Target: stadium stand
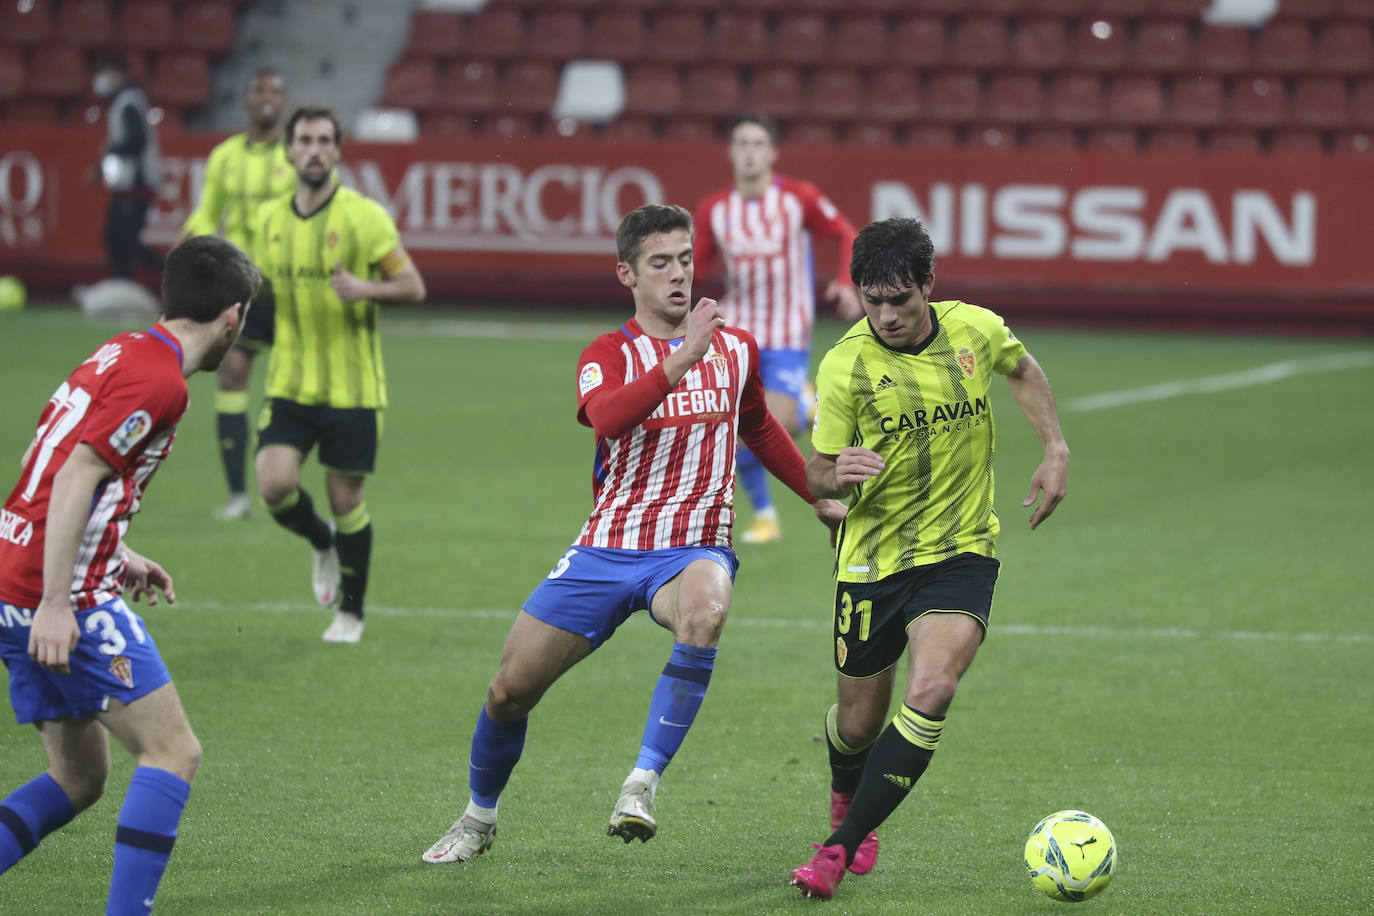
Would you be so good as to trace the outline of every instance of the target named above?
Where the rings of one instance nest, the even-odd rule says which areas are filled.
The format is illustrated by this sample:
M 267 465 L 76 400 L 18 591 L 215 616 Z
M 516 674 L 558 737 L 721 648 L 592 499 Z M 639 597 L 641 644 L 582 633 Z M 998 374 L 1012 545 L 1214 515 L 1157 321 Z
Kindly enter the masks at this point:
M 1374 127 L 1374 0 L 1280 0 L 1272 16 L 1248 0 L 762 0 L 480 0 L 434 3 L 412 11 L 408 39 L 381 84 L 376 103 L 415 111 L 421 131 L 463 135 L 540 133 L 611 138 L 717 136 L 742 107 L 757 106 L 779 120 L 791 140 L 1048 149 L 1207 151 L 1224 150 L 1368 152 Z M 99 53 L 121 51 L 173 122 L 210 100 L 215 63 L 235 45 L 238 0 L 7 0 L 0 4 L 0 116 L 7 120 L 81 120 L 90 108 L 89 71 Z M 553 116 L 564 71 L 589 61 L 617 68 L 620 78 L 585 85 L 624 85 L 612 104 L 572 105 L 587 117 Z

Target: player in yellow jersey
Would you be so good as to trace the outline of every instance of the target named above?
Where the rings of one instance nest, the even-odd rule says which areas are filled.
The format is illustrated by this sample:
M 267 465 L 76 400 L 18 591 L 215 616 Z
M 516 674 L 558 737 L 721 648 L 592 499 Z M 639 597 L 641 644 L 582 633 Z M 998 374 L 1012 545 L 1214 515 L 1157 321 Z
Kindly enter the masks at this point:
M 846 870 L 860 874 L 872 869 L 878 853 L 875 829 L 893 812 L 923 773 L 937 745 L 959 679 L 969 667 L 985 634 L 999 565 L 994 552 L 999 523 L 993 506 L 994 425 L 989 398 L 993 375 L 1006 375 L 1013 398 L 1043 443 L 1045 457 L 1032 476 L 1028 506 L 1032 530 L 1047 518 L 1067 493 L 1069 455 L 1049 383 L 1039 365 L 994 312 L 958 301 L 929 302 L 933 284 L 933 244 L 918 219 L 890 219 L 866 226 L 854 241 L 851 274 L 867 313 L 823 358 L 817 376 L 819 407 L 807 469 L 808 487 L 816 496 L 849 499 L 850 510 L 838 534 L 834 631 L 839 702 L 827 714 L 826 731 L 831 756 L 831 835 L 791 878 L 809 896 L 831 898 Z M 897 662 L 909 647 L 908 675 L 901 709 L 885 728 Z
M 181 236 L 219 234 L 248 253 L 254 250 L 256 212 L 266 200 L 290 194 L 295 186 L 295 173 L 287 159 L 280 129 L 286 103 L 285 83 L 275 69 L 262 68 L 253 73 L 242 101 L 250 120 L 249 129 L 218 144 L 208 158 L 200 203 L 184 225 Z M 251 505 L 245 484 L 248 440 L 247 391 L 254 354 L 272 345 L 274 314 L 271 283 L 265 283 L 255 300 L 237 346 L 220 364 L 215 402 L 217 434 L 229 492 L 228 501 L 214 513 L 220 519 L 246 518 Z
M 337 119 L 328 108 L 297 108 L 286 124 L 287 151 L 298 178 L 294 193 L 260 207 L 255 259 L 263 273 L 274 281 L 276 301 L 275 341 L 268 364 L 267 397 L 259 424 L 256 470 L 258 490 L 278 524 L 309 540 L 315 552 L 313 583 L 320 604 L 339 609 L 323 637 L 328 642 L 356 642 L 360 637 L 373 534 L 365 498 L 365 475 L 373 472 L 386 396 L 378 323 L 379 302 L 423 300 L 424 281 L 402 246 L 396 225 L 379 203 L 339 184 L 334 168 L 340 160 L 342 135 Z M 334 522 L 323 521 L 299 483 L 302 461 L 318 443 Z

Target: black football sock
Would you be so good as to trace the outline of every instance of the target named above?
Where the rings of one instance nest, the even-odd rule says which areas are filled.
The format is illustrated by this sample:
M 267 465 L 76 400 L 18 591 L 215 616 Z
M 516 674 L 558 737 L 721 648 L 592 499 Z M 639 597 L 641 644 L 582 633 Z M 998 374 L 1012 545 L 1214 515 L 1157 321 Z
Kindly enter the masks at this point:
M 216 425 L 221 459 L 230 494 L 246 493 L 246 467 L 249 431 L 246 410 L 247 392 L 217 391 L 215 397 L 216 413 Z
M 859 748 L 853 748 L 843 742 L 838 733 L 837 724 L 838 703 L 830 708 L 826 717 L 826 733 L 831 773 L 831 790 L 842 795 L 853 796 L 857 789 L 865 764 L 868 759 L 872 744 Z
M 341 575 L 341 597 L 340 610 L 362 617 L 364 596 L 366 591 L 373 537 L 373 531 L 365 502 L 356 509 L 344 516 L 336 518 L 338 530 L 335 541 L 340 563 Z
M 305 538 L 318 550 L 326 550 L 333 542 L 333 537 L 326 521 L 317 515 L 313 507 L 313 501 L 307 492 L 298 487 L 287 499 L 276 505 L 269 505 L 268 509 L 275 521 L 283 527 Z

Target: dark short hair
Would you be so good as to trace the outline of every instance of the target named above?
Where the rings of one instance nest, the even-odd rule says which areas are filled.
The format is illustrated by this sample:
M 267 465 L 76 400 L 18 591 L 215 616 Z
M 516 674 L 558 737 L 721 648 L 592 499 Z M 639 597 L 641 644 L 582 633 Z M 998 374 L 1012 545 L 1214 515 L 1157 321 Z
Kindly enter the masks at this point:
M 622 219 L 616 234 L 617 256 L 619 261 L 629 264 L 633 270 L 643 242 L 651 235 L 679 230 L 686 230 L 690 237 L 694 231 L 691 214 L 682 206 L 663 204 L 648 204 L 633 210 Z
M 933 242 L 920 220 L 912 218 L 892 218 L 871 223 L 859 231 L 853 244 L 850 271 L 851 281 L 858 287 L 889 286 L 895 288 L 923 286 L 933 272 L 934 256 Z
M 188 319 L 203 324 L 213 322 L 228 308 L 237 303 L 247 304 L 252 301 L 262 281 L 261 274 L 245 253 L 228 241 L 214 235 L 200 235 L 186 239 L 170 251 L 166 258 L 162 281 L 162 304 L 164 317 L 168 319 Z
M 301 106 L 293 111 L 287 122 L 285 132 L 285 140 L 288 145 L 294 141 L 294 134 L 297 123 L 304 120 L 328 119 L 334 127 L 336 147 L 342 148 L 343 138 L 341 123 L 331 108 L 324 106 Z
M 779 143 L 780 133 L 778 125 L 775 121 L 760 112 L 749 111 L 741 114 L 730 126 L 729 135 L 732 139 L 735 131 L 739 126 L 746 124 L 754 124 L 764 129 L 770 138 L 771 143 L 775 146 Z
M 266 78 L 275 78 L 282 81 L 284 88 L 285 83 L 284 78 L 279 70 L 274 67 L 266 66 L 260 67 L 250 74 L 246 82 L 244 92 L 245 97 L 253 91 L 256 87 L 259 80 Z

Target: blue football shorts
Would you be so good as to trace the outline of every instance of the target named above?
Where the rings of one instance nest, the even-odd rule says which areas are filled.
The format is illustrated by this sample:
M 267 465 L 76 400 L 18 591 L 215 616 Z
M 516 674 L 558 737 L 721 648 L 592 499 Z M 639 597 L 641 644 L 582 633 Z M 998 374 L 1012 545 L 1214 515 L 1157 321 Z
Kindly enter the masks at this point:
M 584 636 L 596 648 L 606 641 L 622 623 L 638 610 L 647 609 L 656 591 L 696 560 L 708 559 L 720 565 L 733 580 L 739 563 L 733 551 L 725 547 L 684 547 L 650 551 L 578 546 L 570 549 L 524 603 L 523 610 L 551 626 Z
M 170 675 L 139 615 L 120 597 L 75 615 L 82 635 L 69 658 L 70 674 L 64 675 L 46 669 L 29 657 L 28 647 L 33 611 L 0 602 L 0 654 L 9 672 L 9 698 L 18 723 L 23 724 L 71 717 L 82 718 L 108 710 L 111 698 L 127 704 L 170 682 Z
M 781 392 L 798 401 L 802 399 L 806 383 L 809 377 L 809 353 L 804 350 L 776 349 L 760 350 L 760 374 L 765 390 Z

